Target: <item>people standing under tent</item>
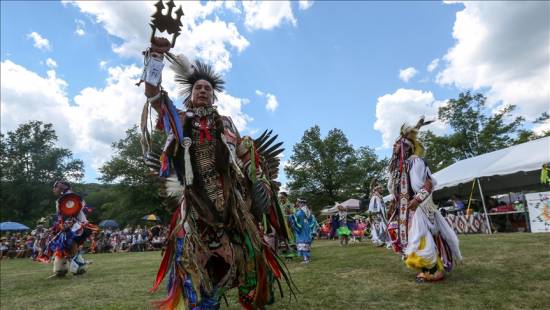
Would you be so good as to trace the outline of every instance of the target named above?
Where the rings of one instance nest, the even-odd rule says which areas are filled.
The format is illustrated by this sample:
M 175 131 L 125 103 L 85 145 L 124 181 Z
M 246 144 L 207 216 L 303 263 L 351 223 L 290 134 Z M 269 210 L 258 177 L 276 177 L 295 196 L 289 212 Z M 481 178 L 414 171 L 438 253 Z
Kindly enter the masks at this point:
M 45 251 L 42 256 L 37 260 L 44 261 L 48 261 L 53 255 L 54 259 L 54 264 L 53 271 L 55 276 L 61 277 L 65 276 L 68 271 L 76 275 L 85 274 L 87 267 L 87 261 L 81 256 L 80 247 L 93 232 L 99 231 L 97 226 L 89 223 L 86 217 L 86 213 L 90 211 L 83 199 L 78 195 L 72 192 L 70 184 L 65 181 L 58 181 L 54 183 L 52 191 L 58 197 L 56 204 L 57 218 L 53 226 L 49 229 L 53 235 L 50 239 Z
M 388 190 L 398 199 L 395 203 L 395 213 L 391 220 L 395 219 L 398 223 L 395 244 L 395 248 L 403 255 L 405 264 L 409 267 L 418 271 L 416 278 L 417 282 L 434 281 L 443 280 L 446 271 L 450 271 L 462 258 L 459 247 L 458 237 L 437 209 L 432 199 L 432 191 L 436 183 L 426 162 L 422 157 L 423 147 L 417 138 L 418 130 L 423 126 L 427 124 L 422 117 L 414 127 L 404 124 L 401 128 L 400 135 L 393 147 L 393 152 L 389 166 L 389 173 Z
M 466 208 L 464 203 L 458 194 L 453 194 L 452 196 L 452 200 L 454 208 L 454 209 L 457 213 L 458 216 L 464 215 L 465 211 Z
M 284 223 L 284 214 L 279 207 L 277 196 L 280 184 L 276 181 L 282 142 L 274 143 L 277 137 L 269 130 L 256 139 L 246 136 L 241 136 L 230 117 L 220 115 L 215 104 L 218 96 L 223 92 L 224 80 L 210 65 L 197 61 L 192 62 L 182 55 L 176 56 L 169 52 L 172 45 L 167 39 L 154 37 L 150 47 L 143 53 L 145 65 L 140 83 L 145 81 L 145 94 L 147 98 L 141 119 L 142 137 L 142 148 L 146 163 L 150 169 L 159 175 L 162 196 L 168 208 L 173 211 L 162 260 L 152 291 L 157 290 L 168 274 L 168 298 L 155 304 L 160 308 L 174 308 L 178 305 L 191 308 L 218 309 L 221 300 L 229 289 L 238 288 L 238 301 L 244 309 L 261 308 L 274 302 L 276 283 L 285 282 L 293 294 L 293 288 L 285 268 L 272 249 L 264 243 L 261 227 L 274 230 L 281 239 L 288 239 Z M 183 110 L 177 109 L 161 84 L 165 57 L 169 61 L 184 98 Z M 157 113 L 156 129 L 163 130 L 166 135 L 161 154 L 155 154 L 150 133 L 147 129 L 149 108 L 153 108 Z
M 342 246 L 348 245 L 350 238 L 351 235 L 351 231 L 348 225 L 348 215 L 349 217 L 346 207 L 342 205 L 338 205 L 337 210 L 338 208 L 338 213 L 336 214 L 338 222 L 338 227 L 337 232 L 341 247 Z
M 386 210 L 381 192 L 382 192 L 382 187 L 375 178 L 371 185 L 371 196 L 368 210 L 371 221 L 371 239 L 374 244 L 378 246 L 382 246 L 385 245 L 390 246 L 389 238 L 387 234 L 387 229 Z
M 298 199 L 296 203 L 296 211 L 293 215 L 289 216 L 289 220 L 293 229 L 297 247 L 298 255 L 303 257 L 303 263 L 309 263 L 311 259 L 311 247 L 314 235 L 318 229 L 319 226 L 314 215 L 312 213 L 307 204 L 306 200 L 302 199 Z

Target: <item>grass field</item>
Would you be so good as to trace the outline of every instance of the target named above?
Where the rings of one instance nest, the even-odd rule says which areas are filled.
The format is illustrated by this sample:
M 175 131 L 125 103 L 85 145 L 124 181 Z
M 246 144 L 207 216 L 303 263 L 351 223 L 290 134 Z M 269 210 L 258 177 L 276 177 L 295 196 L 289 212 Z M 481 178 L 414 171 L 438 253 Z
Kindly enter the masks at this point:
M 550 234 L 535 234 L 519 233 L 514 234 L 478 235 L 460 236 L 461 247 L 465 260 L 444 282 L 433 284 L 415 284 L 414 279 L 415 273 L 404 266 L 398 256 L 383 248 L 376 248 L 366 242 L 353 244 L 343 249 L 334 241 L 318 241 L 314 243 L 313 262 L 304 266 L 297 261 L 287 264 L 299 289 L 298 300 L 279 299 L 271 309 L 493 309 L 550 309 Z M 154 294 L 146 292 L 153 281 L 160 258 L 160 252 L 85 255 L 94 261 L 87 274 L 79 277 L 69 276 L 64 279 L 46 279 L 50 274 L 52 266 L 33 262 L 25 259 L 0 260 L 0 309 L 149 309 L 151 300 L 160 299 L 166 293 L 162 290 Z M 223 304 L 222 308 L 239 309 L 235 304 L 235 292 L 230 292 L 229 297 L 230 308 Z

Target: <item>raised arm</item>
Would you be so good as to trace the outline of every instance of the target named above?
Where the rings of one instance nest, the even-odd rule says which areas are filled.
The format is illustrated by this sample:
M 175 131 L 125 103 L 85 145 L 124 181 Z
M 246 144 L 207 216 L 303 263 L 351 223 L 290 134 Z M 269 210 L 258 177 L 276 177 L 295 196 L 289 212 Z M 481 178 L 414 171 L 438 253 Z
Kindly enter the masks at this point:
M 143 52 L 145 67 L 140 81 L 138 84 L 145 81 L 145 94 L 152 106 L 160 114 L 160 98 L 162 75 L 164 56 L 170 49 L 171 44 L 167 39 L 163 38 L 155 37 L 150 48 Z

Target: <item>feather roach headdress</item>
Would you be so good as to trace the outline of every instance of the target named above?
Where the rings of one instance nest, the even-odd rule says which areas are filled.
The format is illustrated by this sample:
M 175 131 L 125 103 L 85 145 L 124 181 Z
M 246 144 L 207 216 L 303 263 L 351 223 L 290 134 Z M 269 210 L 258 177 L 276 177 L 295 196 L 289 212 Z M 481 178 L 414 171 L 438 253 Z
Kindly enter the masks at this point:
M 400 132 L 400 136 L 396 142 L 403 141 L 411 146 L 412 146 L 413 150 L 412 150 L 415 155 L 422 156 L 424 152 L 424 147 L 418 139 L 417 134 L 421 127 L 425 126 L 434 122 L 436 120 L 425 121 L 425 117 L 421 116 L 416 125 L 412 126 L 406 123 L 401 126 Z
M 370 191 L 372 194 L 375 190 L 380 189 L 380 185 L 378 180 L 379 179 L 375 178 L 371 181 L 370 186 Z
M 424 150 L 423 146 L 417 138 L 417 134 L 421 127 L 425 126 L 434 122 L 436 120 L 425 121 L 425 117 L 421 116 L 417 123 L 413 126 L 406 123 L 403 124 L 400 129 L 400 134 L 396 141 L 394 145 L 399 144 L 398 154 L 394 153 L 390 161 L 389 172 L 395 171 L 398 167 L 400 171 L 403 166 L 403 161 L 409 156 L 413 154 L 419 156 L 423 156 Z
M 212 66 L 204 63 L 198 60 L 192 63 L 183 55 L 176 56 L 170 53 L 166 53 L 167 58 L 171 64 L 171 68 L 175 71 L 175 80 L 180 86 L 180 95 L 185 98 L 184 102 L 186 105 L 190 101 L 193 85 L 200 80 L 205 80 L 210 83 L 214 91 L 214 100 L 217 100 L 217 93 L 222 92 L 224 88 L 224 82 L 220 75 L 213 70 Z

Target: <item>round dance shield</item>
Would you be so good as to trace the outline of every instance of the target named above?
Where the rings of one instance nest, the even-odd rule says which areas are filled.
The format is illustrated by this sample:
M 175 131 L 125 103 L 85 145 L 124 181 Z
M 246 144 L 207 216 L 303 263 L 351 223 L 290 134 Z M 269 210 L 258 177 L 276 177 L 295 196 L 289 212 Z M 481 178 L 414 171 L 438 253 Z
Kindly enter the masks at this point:
M 59 212 L 64 216 L 74 217 L 79 213 L 83 206 L 82 202 L 82 198 L 78 195 L 73 193 L 67 193 L 58 199 L 58 204 Z

